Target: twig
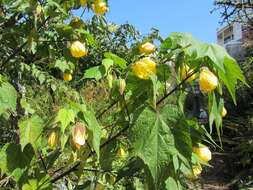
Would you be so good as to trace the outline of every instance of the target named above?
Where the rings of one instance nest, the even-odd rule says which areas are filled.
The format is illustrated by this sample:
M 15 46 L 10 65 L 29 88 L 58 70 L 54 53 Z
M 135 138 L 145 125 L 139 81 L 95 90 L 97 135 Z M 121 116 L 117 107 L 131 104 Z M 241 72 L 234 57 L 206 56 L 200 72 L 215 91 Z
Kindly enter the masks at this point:
M 82 162 L 78 161 L 76 162 L 71 166 L 63 172 L 60 174 L 54 177 L 49 181 L 52 183 L 54 183 L 65 176 L 72 172 L 76 170 L 77 168 L 81 163 Z
M 176 87 L 162 97 L 161 99 L 157 101 L 156 105 L 158 106 L 159 105 L 167 98 L 181 87 L 186 81 L 196 73 L 198 72 L 198 69 L 195 70 L 195 71 L 191 73 L 183 80 L 177 85 L 176 86 Z
M 117 101 L 112 102 L 109 106 L 99 113 L 96 114 L 96 118 L 99 119 L 108 111 L 115 105 L 117 104 L 119 100 L 115 100 Z
M 48 174 L 47 168 L 45 163 L 41 152 L 40 153 L 40 150 L 38 154 L 41 161 L 46 174 Z

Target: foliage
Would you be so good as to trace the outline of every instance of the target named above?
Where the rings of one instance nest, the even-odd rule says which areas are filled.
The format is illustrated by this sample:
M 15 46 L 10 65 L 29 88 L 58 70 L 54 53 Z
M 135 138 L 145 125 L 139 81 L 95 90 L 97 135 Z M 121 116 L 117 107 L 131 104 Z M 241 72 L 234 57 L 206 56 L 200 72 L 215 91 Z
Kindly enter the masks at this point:
M 73 14 L 74 9 L 82 9 L 84 14 L 93 9 L 93 4 L 101 2 L 89 0 L 81 6 L 79 1 L 73 0 L 66 1 L 56 0 L 44 1 L 6 0 L 1 3 L 0 23 L 1 27 L 0 38 L 1 71 L 0 78 L 0 117 L 6 121 L 0 128 L 6 129 L 10 124 L 15 130 L 15 138 L 12 142 L 8 139 L 1 148 L 0 170 L 2 177 L 1 181 L 5 186 L 20 189 L 51 189 L 55 187 L 62 189 L 97 189 L 103 187 L 110 189 L 137 188 L 142 189 L 183 189 L 185 177 L 195 165 L 205 164 L 192 150 L 192 146 L 202 142 L 215 144 L 206 128 L 195 118 L 188 118 L 183 110 L 184 97 L 198 81 L 186 81 L 193 74 L 198 74 L 202 67 L 208 67 L 219 79 L 218 89 L 208 94 L 210 124 L 211 130 L 215 122 L 218 133 L 222 126 L 222 119 L 220 115 L 222 108 L 222 87 L 223 83 L 236 103 L 235 90 L 239 81 L 246 83 L 241 71 L 235 60 L 229 56 L 223 48 L 217 45 L 203 43 L 184 33 L 173 33 L 166 39 L 161 38 L 157 30 L 153 29 L 150 35 L 142 36 L 129 24 L 119 26 L 107 22 L 105 16 L 95 14 L 90 21 L 76 18 Z M 147 55 L 139 52 L 139 46 L 146 42 L 158 44 L 155 52 L 148 55 L 152 61 L 152 73 L 147 63 L 143 62 L 147 77 L 140 79 L 133 71 L 133 65 Z M 80 41 L 89 50 L 79 58 L 73 58 L 69 49 L 74 41 Z M 180 68 L 186 64 L 194 72 L 181 79 Z M 59 142 L 54 139 L 55 147 L 47 144 L 49 135 L 53 130 L 59 137 Z M 78 134 L 73 133 L 74 128 L 81 125 L 87 130 L 80 130 Z M 78 144 L 74 139 L 85 138 L 85 144 Z M 63 81 L 65 72 L 72 76 Z M 119 148 L 121 153 L 117 154 Z

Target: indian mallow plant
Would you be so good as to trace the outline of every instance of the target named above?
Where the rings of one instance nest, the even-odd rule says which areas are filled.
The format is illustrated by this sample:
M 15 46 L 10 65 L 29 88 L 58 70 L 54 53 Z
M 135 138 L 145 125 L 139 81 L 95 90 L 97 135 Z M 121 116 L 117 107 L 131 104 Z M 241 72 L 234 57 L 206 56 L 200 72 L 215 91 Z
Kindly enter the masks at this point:
M 227 88 L 236 104 L 235 90 L 238 82 L 246 83 L 241 71 L 235 60 L 219 45 L 202 43 L 186 33 L 172 33 L 165 39 L 161 38 L 157 32 L 147 36 L 139 36 L 129 24 L 117 27 L 107 22 L 104 16 L 109 10 L 108 1 L 98 0 L 78 1 L 74 0 L 64 1 L 59 0 L 41 1 L 10 1 L 2 2 L 0 10 L 1 37 L 0 42 L 0 111 L 2 128 L 14 127 L 6 133 L 14 135 L 15 140 L 2 142 L 0 152 L 0 183 L 3 187 L 17 189 L 106 189 L 122 189 L 129 187 L 154 190 L 167 189 L 183 189 L 185 178 L 196 179 L 212 158 L 212 149 L 217 146 L 210 134 L 214 127 L 221 135 L 222 118 L 227 114 L 222 96 L 223 88 Z M 208 98 L 209 127 L 203 125 L 195 118 L 187 118 L 183 108 L 189 88 L 199 85 L 201 92 Z M 89 83 L 94 84 L 94 88 L 101 85 L 105 92 L 102 98 L 91 104 L 86 97 L 89 92 L 82 94 L 82 88 L 86 88 Z M 76 9 L 81 9 L 85 15 L 87 10 L 94 11 L 94 16 L 91 21 L 78 18 L 71 13 Z M 92 98 L 101 97 L 98 90 Z M 131 38 L 131 43 L 126 39 Z

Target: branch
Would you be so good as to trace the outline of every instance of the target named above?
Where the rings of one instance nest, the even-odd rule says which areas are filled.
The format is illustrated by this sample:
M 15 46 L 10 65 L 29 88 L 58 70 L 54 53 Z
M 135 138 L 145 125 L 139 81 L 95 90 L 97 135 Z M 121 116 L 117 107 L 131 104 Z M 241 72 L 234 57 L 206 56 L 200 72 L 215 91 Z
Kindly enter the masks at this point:
M 54 176 L 50 181 L 52 183 L 54 183 L 65 176 L 71 173 L 72 172 L 77 170 L 77 168 L 81 163 L 82 162 L 78 161 L 73 164 L 67 169 L 58 175 Z
M 238 3 L 240 2 L 236 3 L 231 1 L 216 1 L 215 4 L 218 5 L 222 5 L 229 6 L 237 8 L 253 8 L 253 3 L 248 2 L 246 3 Z
M 113 102 L 106 108 L 99 113 L 96 114 L 96 118 L 99 119 L 108 111 L 115 105 L 120 101 L 118 100 L 117 100 Z
M 38 154 L 43 166 L 44 170 L 46 174 L 48 173 L 47 170 L 47 168 L 44 160 L 41 152 L 38 153 Z
M 176 85 L 174 89 L 173 89 L 162 97 L 161 99 L 157 101 L 156 105 L 158 106 L 159 105 L 167 98 L 181 87 L 188 79 L 196 73 L 198 72 L 198 69 L 197 69 L 191 73 L 183 80 L 177 85 Z

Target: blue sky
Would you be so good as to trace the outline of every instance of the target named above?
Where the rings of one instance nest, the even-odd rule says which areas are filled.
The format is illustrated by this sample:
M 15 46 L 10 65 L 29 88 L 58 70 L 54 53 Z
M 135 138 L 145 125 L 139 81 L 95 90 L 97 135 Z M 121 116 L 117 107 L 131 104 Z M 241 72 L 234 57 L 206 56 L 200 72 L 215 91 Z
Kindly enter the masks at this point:
M 208 42 L 216 42 L 216 30 L 219 26 L 219 16 L 217 12 L 211 14 L 210 12 L 214 7 L 213 0 L 145 0 L 109 0 L 110 11 L 107 15 L 108 20 L 115 23 L 119 24 L 127 22 L 134 25 L 142 34 L 148 33 L 152 27 L 159 29 L 163 37 L 167 37 L 171 32 L 188 32 L 192 33 L 195 37 L 203 41 Z

